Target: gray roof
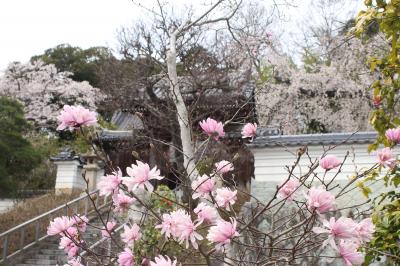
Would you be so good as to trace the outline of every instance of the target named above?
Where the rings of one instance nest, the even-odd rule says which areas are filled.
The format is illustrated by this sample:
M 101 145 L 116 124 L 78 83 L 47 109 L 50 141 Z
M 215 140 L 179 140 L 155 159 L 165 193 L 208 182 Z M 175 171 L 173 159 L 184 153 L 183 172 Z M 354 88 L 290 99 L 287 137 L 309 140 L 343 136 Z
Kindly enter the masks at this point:
M 103 130 L 99 133 L 99 137 L 102 141 L 121 140 L 129 140 L 133 138 L 133 131 L 131 130 Z
M 247 147 L 254 148 L 275 147 L 280 146 L 288 146 L 311 145 L 334 145 L 343 143 L 352 144 L 361 144 L 365 143 L 368 144 L 372 143 L 376 140 L 377 134 L 376 132 L 368 132 L 346 133 L 336 133 L 314 134 L 292 135 L 283 135 L 263 136 L 262 129 L 258 131 L 261 132 L 261 136 L 255 138 L 253 142 L 247 145 L 249 146 Z
M 143 129 L 143 123 L 140 118 L 136 115 L 126 112 L 119 110 L 115 112 L 114 113 L 110 122 L 116 125 L 118 130 L 126 130 L 139 129 Z

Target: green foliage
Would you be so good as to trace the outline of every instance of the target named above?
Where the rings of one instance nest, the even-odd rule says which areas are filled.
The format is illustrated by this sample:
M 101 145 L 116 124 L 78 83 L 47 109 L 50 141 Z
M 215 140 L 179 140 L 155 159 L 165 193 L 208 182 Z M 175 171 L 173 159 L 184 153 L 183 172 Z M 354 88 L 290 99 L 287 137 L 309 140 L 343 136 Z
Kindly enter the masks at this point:
M 379 261 L 383 253 L 388 253 L 394 256 L 390 257 L 388 255 L 386 265 L 399 265 L 400 249 L 399 243 L 400 229 L 400 196 L 398 192 L 394 191 L 387 192 L 389 193 L 384 193 L 374 201 L 375 209 L 373 216 L 372 214 L 373 223 L 375 224 L 376 230 L 374 236 L 366 250 L 365 264 L 368 265 L 375 260 Z
M 156 221 L 150 217 L 146 218 L 146 222 L 141 229 L 142 235 L 139 241 L 135 242 L 134 249 L 134 253 L 137 260 L 135 261 L 142 261 L 143 258 L 152 258 L 161 253 L 159 250 L 160 246 L 162 250 L 162 254 L 165 254 L 171 257 L 175 257 L 179 255 L 182 249 L 176 241 L 172 240 L 167 240 L 161 235 L 160 230 L 155 228 Z M 159 185 L 151 196 L 151 209 L 155 211 L 160 214 L 173 211 L 177 208 L 176 204 L 172 203 L 176 201 L 175 193 L 165 185 Z
M 113 57 L 109 49 L 104 47 L 93 47 L 86 49 L 82 49 L 78 47 L 74 47 L 68 44 L 60 44 L 53 48 L 47 49 L 44 54 L 34 56 L 30 59 L 33 61 L 40 59 L 47 64 L 54 64 L 59 71 L 66 71 L 74 73 L 71 78 L 76 81 L 88 81 L 92 86 L 97 87 L 99 82 L 99 78 L 97 71 L 98 66 L 108 59 Z
M 158 210 L 161 212 L 169 212 L 175 209 L 176 207 L 176 203 L 175 205 L 176 198 L 174 193 L 168 186 L 164 185 L 159 185 L 157 188 L 151 196 L 151 205 L 152 205 L 154 209 Z
M 360 12 L 357 18 L 355 32 L 360 38 L 368 36 L 371 25 L 379 28 L 379 30 L 386 38 L 391 45 L 390 50 L 381 57 L 371 57 L 368 62 L 372 72 L 376 71 L 380 73 L 380 78 L 372 84 L 374 96 L 382 98 L 382 103 L 380 107 L 373 111 L 371 115 L 370 122 L 379 134 L 377 144 L 382 143 L 388 147 L 388 142 L 385 142 L 384 133 L 389 128 L 400 126 L 400 120 L 398 117 L 398 101 L 400 85 L 399 75 L 400 73 L 400 64 L 398 50 L 400 44 L 399 40 L 400 32 L 400 21 L 398 17 L 400 13 L 400 0 L 390 1 L 381 1 L 364 1 L 368 9 Z M 376 148 L 377 145 L 371 147 L 371 149 Z
M 378 72 L 380 77 L 372 85 L 374 98 L 381 99 L 380 106 L 373 111 L 370 117 L 370 122 L 378 133 L 377 141 L 369 147 L 369 151 L 376 150 L 381 143 L 385 146 L 390 146 L 394 144 L 388 142 L 384 135 L 387 129 L 400 126 L 399 112 L 400 68 L 399 54 L 398 50 L 400 46 L 400 21 L 399 17 L 400 13 L 400 0 L 379 0 L 375 1 L 367 0 L 364 2 L 368 9 L 360 12 L 356 20 L 355 33 L 361 38 L 365 38 L 378 31 L 384 35 L 386 39 L 390 44 L 390 48 L 387 52 L 382 50 L 383 55 L 380 57 L 371 57 L 368 61 L 371 72 Z M 390 261 L 386 265 L 400 265 L 400 248 L 399 244 L 400 226 L 400 194 L 398 189 L 381 195 L 374 200 L 375 206 L 372 218 L 376 228 L 374 238 L 366 249 L 367 253 L 366 260 L 367 265 L 374 260 L 378 260 L 382 254 L 389 254 L 386 258 Z M 383 178 L 384 185 L 391 188 L 397 188 L 400 183 L 400 175 L 397 169 L 388 172 Z M 371 179 L 377 179 L 376 173 Z M 368 195 L 370 192 L 363 190 Z M 379 172 L 383 169 L 378 169 Z
M 32 169 L 33 169 L 40 163 L 41 159 L 40 155 L 32 146 L 30 142 L 23 137 L 23 133 L 31 127 L 25 119 L 22 105 L 12 99 L 4 97 L 0 97 L 0 181 L 0 196 L 10 196 L 17 191 L 17 184 L 25 179 Z
M 212 158 L 205 156 L 197 163 L 197 164 L 196 168 L 199 173 L 199 175 L 203 175 L 205 174 L 209 175 L 211 173 L 213 166 L 213 162 Z

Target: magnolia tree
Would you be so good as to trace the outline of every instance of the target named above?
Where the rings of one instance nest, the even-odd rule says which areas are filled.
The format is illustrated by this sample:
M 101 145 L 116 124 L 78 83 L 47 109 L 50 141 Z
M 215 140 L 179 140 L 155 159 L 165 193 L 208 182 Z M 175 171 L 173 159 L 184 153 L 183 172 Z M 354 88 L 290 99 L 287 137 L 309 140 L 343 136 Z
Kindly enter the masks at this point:
M 276 188 L 275 192 L 267 202 L 261 202 L 254 198 L 252 206 L 240 203 L 240 195 L 246 194 L 224 177 L 234 168 L 232 162 L 222 161 L 216 164 L 207 175 L 196 176 L 191 183 L 191 200 L 187 203 L 183 203 L 176 198 L 173 193 L 159 188 L 154 189 L 152 180 L 160 180 L 164 178 L 156 166 L 151 168 L 148 163 L 139 160 L 126 169 L 127 176 L 123 176 L 120 169 L 112 167 L 110 162 L 105 162 L 112 173 L 103 177 L 99 183 L 100 195 L 112 198 L 112 205 L 104 215 L 97 211 L 101 226 L 91 222 L 88 218 L 77 213 L 69 217 L 65 216 L 55 218 L 48 227 L 48 235 L 60 237 L 60 248 L 65 250 L 69 258 L 69 265 L 81 265 L 92 262 L 98 265 L 214 265 L 219 262 L 228 265 L 264 265 L 330 262 L 339 258 L 345 265 L 361 265 L 363 261 L 363 252 L 368 249 L 368 243 L 374 235 L 374 226 L 361 204 L 353 205 L 347 201 L 342 207 L 338 201 L 354 190 L 354 183 L 377 169 L 386 169 L 390 171 L 397 167 L 397 161 L 390 147 L 377 152 L 377 163 L 369 169 L 361 171 L 344 185 L 339 185 L 335 180 L 339 175 L 344 162 L 329 153 L 336 147 L 330 147 L 318 158 L 311 158 L 305 150 L 299 150 L 296 160 L 288 169 L 288 174 Z M 79 130 L 90 141 L 89 131 L 84 128 L 95 125 L 97 114 L 81 108 L 65 106 L 58 119 L 60 124 L 59 129 Z M 225 136 L 224 127 L 222 123 L 209 118 L 198 125 L 209 137 L 207 142 L 218 141 Z M 93 248 L 84 235 L 88 227 L 98 230 L 102 237 L 109 245 L 103 250 Z M 248 124 L 243 128 L 242 137 L 251 141 L 256 135 L 256 125 Z M 295 168 L 303 156 L 309 159 L 309 169 L 300 175 L 296 174 Z M 389 130 L 387 134 L 388 141 L 395 143 L 400 142 L 400 130 Z M 352 217 L 342 216 L 349 208 L 354 212 Z M 317 172 L 317 168 L 325 169 L 322 175 Z
M 32 120 L 37 124 L 41 126 L 47 126 L 55 124 L 56 120 L 56 116 L 60 109 L 66 104 L 77 104 L 85 106 L 91 109 L 96 109 L 96 104 L 104 98 L 103 94 L 98 89 L 93 87 L 87 82 L 79 82 L 73 81 L 70 77 L 73 73 L 63 72 L 58 72 L 56 68 L 52 63 L 47 65 L 39 60 L 38 61 L 30 62 L 23 64 L 17 62 L 11 63 L 0 78 L 0 95 L 15 98 L 22 102 L 25 108 L 26 118 Z

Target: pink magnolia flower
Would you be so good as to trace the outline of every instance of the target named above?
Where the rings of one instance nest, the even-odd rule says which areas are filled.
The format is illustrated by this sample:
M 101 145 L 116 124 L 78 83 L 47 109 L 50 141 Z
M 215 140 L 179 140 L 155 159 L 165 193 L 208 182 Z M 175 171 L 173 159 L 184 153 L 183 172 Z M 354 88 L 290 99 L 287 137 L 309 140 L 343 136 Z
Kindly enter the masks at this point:
M 325 233 L 329 234 L 328 239 L 324 241 L 323 246 L 329 243 L 332 247 L 336 249 L 336 245 L 335 240 L 338 239 L 351 239 L 356 237 L 355 232 L 356 224 L 353 220 L 349 218 L 341 217 L 337 220 L 332 216 L 329 221 L 323 219 L 323 225 L 327 228 L 315 227 L 313 228 L 313 232 L 319 234 Z
M 89 220 L 86 216 L 77 214 L 78 215 L 74 215 L 72 218 L 74 224 L 80 232 L 85 232 L 88 224 Z
M 135 200 L 135 199 L 128 196 L 122 193 L 120 193 L 113 196 L 113 203 L 115 207 L 115 211 L 118 212 L 123 212 L 128 210 L 130 206 Z
M 101 233 L 104 238 L 110 238 L 111 236 L 110 234 L 115 226 L 116 226 L 116 222 L 114 221 L 109 221 L 106 223 L 106 227 L 101 230 Z
M 375 227 L 373 223 L 371 218 L 366 218 L 359 222 L 356 226 L 356 231 L 358 238 L 359 242 L 363 243 L 368 242 L 371 240 L 375 231 Z
M 241 134 L 242 134 L 242 138 L 252 138 L 256 136 L 257 126 L 257 124 L 255 123 L 247 123 L 243 128 Z
M 223 130 L 223 125 L 221 122 L 217 122 L 217 121 L 211 118 L 207 118 L 207 119 L 202 121 L 199 123 L 204 132 L 209 136 L 215 138 L 213 139 L 217 140 L 221 137 L 224 137 L 225 135 L 224 128 Z
M 72 130 L 81 126 L 87 126 L 96 125 L 97 121 L 96 114 L 95 112 L 92 112 L 85 108 L 81 106 L 74 106 L 64 105 L 63 109 L 60 114 L 57 118 L 59 123 L 57 130 L 63 130 L 66 128 L 70 128 L 68 129 Z
M 77 256 L 80 249 L 80 247 L 75 244 L 70 238 L 63 236 L 60 240 L 59 249 L 64 249 L 64 250 L 67 254 L 69 258 Z M 75 240 L 78 242 L 80 241 Z
M 377 152 L 377 157 L 379 164 L 385 167 L 393 168 L 395 167 L 397 162 L 395 157 L 391 149 L 387 147 L 385 149 L 384 147 L 381 151 Z
M 177 264 L 177 260 L 171 261 L 171 260 L 168 256 L 164 256 L 160 255 L 156 257 L 155 256 L 154 262 L 152 261 L 150 262 L 150 266 L 176 266 Z
M 195 231 L 197 227 L 202 223 L 200 222 L 196 224 L 192 221 L 189 215 L 186 215 L 182 220 L 178 222 L 177 227 L 179 231 L 179 235 L 178 237 L 179 243 L 181 243 L 185 242 L 186 249 L 189 248 L 189 242 L 192 244 L 193 248 L 198 249 L 197 239 L 198 240 L 202 240 L 203 238 L 200 234 Z
M 175 236 L 176 232 L 176 221 L 172 218 L 171 214 L 163 214 L 162 218 L 162 222 L 160 225 L 156 225 L 155 228 L 161 229 L 161 234 L 164 234 L 166 238 L 168 238 L 172 235 Z
M 141 235 L 139 226 L 135 223 L 130 227 L 124 224 L 124 231 L 121 235 L 121 237 L 122 241 L 129 245 L 140 239 Z
M 215 162 L 215 166 L 216 170 L 215 170 L 217 174 L 222 175 L 226 173 L 230 172 L 234 170 L 234 167 L 232 163 L 228 161 L 224 160 L 221 161 L 216 163 Z
M 209 223 L 213 223 L 217 220 L 219 216 L 217 211 L 215 208 L 208 205 L 202 202 L 198 204 L 198 206 L 194 209 L 194 213 L 196 213 L 198 217 L 199 221 L 203 222 L 204 221 Z
M 215 185 L 215 181 L 214 178 L 212 178 L 206 175 L 202 175 L 192 182 L 191 186 L 193 190 L 193 194 L 191 198 L 196 199 L 200 197 L 207 197 L 209 194 L 213 189 Z
M 122 181 L 122 173 L 120 169 L 117 170 L 110 175 L 103 176 L 100 180 L 98 184 L 98 187 L 100 191 L 100 196 L 106 196 L 111 195 L 118 191 L 118 188 Z
M 237 198 L 237 190 L 232 190 L 226 187 L 222 187 L 224 188 L 217 189 L 216 192 L 215 200 L 216 200 L 218 207 L 223 207 L 228 210 L 229 210 L 229 206 L 234 204 Z
M 217 250 L 222 250 L 225 246 L 230 244 L 232 238 L 239 236 L 239 234 L 236 230 L 237 224 L 236 220 L 232 218 L 230 218 L 231 222 L 229 222 L 222 220 L 218 220 L 216 225 L 211 227 L 210 228 L 207 237 L 208 240 L 213 243 L 216 243 L 216 246 L 215 246 Z
M 385 133 L 386 138 L 390 141 L 397 144 L 400 143 L 400 128 L 391 128 L 393 129 L 388 129 Z
M 77 238 L 79 234 L 78 231 L 79 230 L 75 227 L 72 226 L 67 229 L 67 230 L 62 233 L 61 234 L 61 235 L 73 238 Z
M 292 179 L 288 181 L 283 185 L 281 185 L 278 194 L 281 198 L 288 199 L 289 201 L 293 200 L 295 196 L 295 192 L 298 188 L 300 186 L 300 182 L 296 179 Z
M 186 249 L 189 245 L 189 240 L 194 248 L 198 248 L 196 240 L 201 240 L 204 238 L 195 231 L 197 227 L 200 223 L 195 225 L 192 221 L 190 215 L 185 211 L 181 209 L 177 209 L 179 210 L 174 211 L 169 214 L 163 214 L 162 224 L 156 226 L 156 228 L 161 228 L 161 234 L 164 234 L 168 239 L 171 235 L 176 241 L 182 242 L 186 241 Z
M 335 203 L 335 196 L 321 187 L 315 188 L 317 187 L 312 187 L 309 191 L 307 197 L 307 203 L 309 210 L 316 210 L 317 213 L 322 214 L 334 209 Z
M 132 252 L 129 248 L 125 248 L 123 252 L 119 253 L 118 258 L 118 265 L 121 266 L 134 266 L 135 264 L 134 257 Z
M 47 234 L 50 236 L 54 235 L 61 234 L 71 227 L 74 223 L 74 221 L 70 219 L 70 218 L 66 216 L 61 216 L 63 217 L 56 217 L 52 222 L 51 220 L 50 224 L 47 229 Z
M 340 255 L 344 261 L 346 266 L 358 265 L 362 264 L 364 260 L 364 256 L 359 252 L 357 250 L 358 248 L 358 244 L 354 243 L 355 242 L 341 240 L 339 244 L 339 249 L 338 251 Z
M 137 188 L 146 189 L 151 193 L 154 190 L 153 185 L 149 181 L 153 179 L 160 180 L 164 178 L 160 174 L 160 170 L 155 167 L 151 169 L 149 165 L 138 160 L 136 164 L 132 164 L 131 167 L 127 167 L 127 173 L 130 177 L 123 177 L 123 181 L 130 191 L 136 190 Z
M 324 169 L 328 171 L 329 170 L 333 169 L 337 167 L 341 164 L 341 162 L 336 156 L 332 155 L 327 155 L 325 156 L 319 160 L 319 165 Z

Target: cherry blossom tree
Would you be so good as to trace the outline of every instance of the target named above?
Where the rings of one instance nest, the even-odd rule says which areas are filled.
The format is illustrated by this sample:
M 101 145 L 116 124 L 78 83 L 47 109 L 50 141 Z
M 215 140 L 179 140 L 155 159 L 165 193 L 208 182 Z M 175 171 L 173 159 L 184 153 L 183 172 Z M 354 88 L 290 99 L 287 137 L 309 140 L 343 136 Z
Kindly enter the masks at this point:
M 70 77 L 71 73 L 65 72 L 59 72 L 54 65 L 50 64 L 46 65 L 41 60 L 24 64 L 16 62 L 11 63 L 0 78 L 0 95 L 11 97 L 16 99 L 23 103 L 27 120 L 31 120 L 40 127 L 54 127 L 56 120 L 57 113 L 64 105 L 69 104 L 81 105 L 96 110 L 96 104 L 103 100 L 104 96 L 98 89 L 91 86 L 86 81 L 80 82 L 73 81 Z

